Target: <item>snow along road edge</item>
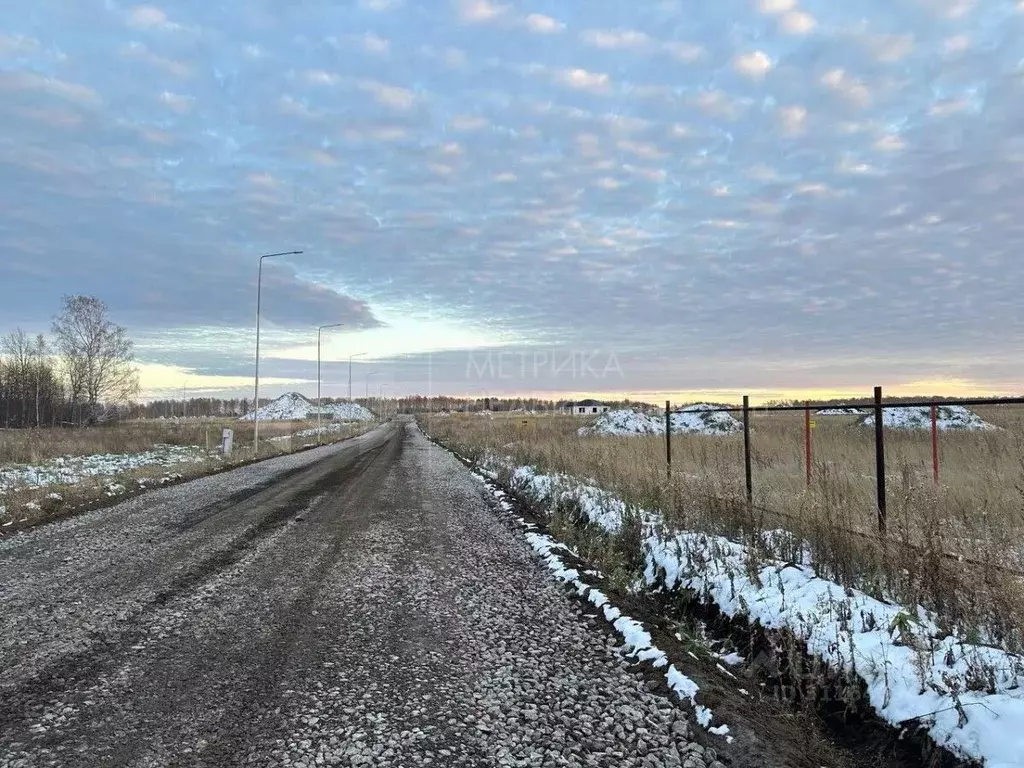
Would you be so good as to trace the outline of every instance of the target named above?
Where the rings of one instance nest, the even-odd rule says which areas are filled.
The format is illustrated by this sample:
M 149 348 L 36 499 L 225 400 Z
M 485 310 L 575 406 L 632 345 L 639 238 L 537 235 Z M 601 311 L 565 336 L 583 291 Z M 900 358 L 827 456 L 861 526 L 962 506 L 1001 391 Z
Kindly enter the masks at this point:
M 865 684 L 870 704 L 879 717 L 897 729 L 923 723 L 936 744 L 962 757 L 984 763 L 989 768 L 1019 766 L 1024 747 L 1024 661 L 1015 655 L 956 636 L 944 636 L 923 607 L 912 611 L 818 576 L 810 562 L 799 564 L 765 560 L 754 579 L 749 574 L 747 548 L 724 537 L 689 531 L 666 531 L 659 512 L 636 509 L 644 519 L 645 582 L 650 589 L 692 590 L 731 618 L 743 617 L 768 629 L 787 629 L 804 644 L 806 651 L 840 672 L 856 674 Z M 590 521 L 609 533 L 617 532 L 629 507 L 625 502 L 600 488 L 565 475 L 544 475 L 529 467 L 493 456 L 473 465 L 481 477 L 497 478 L 499 470 L 510 473 L 513 489 L 544 507 L 559 499 L 573 499 Z M 995 693 L 971 690 L 966 680 L 980 668 L 993 670 Z M 930 649 L 931 662 L 922 671 L 919 646 Z

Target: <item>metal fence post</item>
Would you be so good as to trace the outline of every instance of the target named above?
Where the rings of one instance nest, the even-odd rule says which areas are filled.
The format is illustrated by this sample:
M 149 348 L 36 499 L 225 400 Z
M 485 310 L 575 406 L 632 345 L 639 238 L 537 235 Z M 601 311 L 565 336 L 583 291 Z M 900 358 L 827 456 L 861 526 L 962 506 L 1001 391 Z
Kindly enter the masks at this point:
M 745 480 L 746 496 L 747 504 L 752 507 L 753 501 L 752 470 L 750 433 L 750 425 L 749 396 L 743 395 L 743 420 L 744 454 Z
M 879 533 L 884 535 L 886 531 L 886 488 L 884 442 L 882 394 L 882 387 L 877 385 L 874 389 L 875 448 L 876 456 L 877 504 Z
M 672 469 L 671 444 L 671 422 L 670 401 L 666 400 L 665 407 L 665 442 L 666 458 L 667 476 L 671 479 Z
M 804 421 L 805 433 L 805 457 L 806 485 L 810 487 L 812 480 L 812 440 L 810 402 L 805 400 L 805 417 Z
M 939 446 L 938 428 L 937 423 L 938 408 L 936 403 L 932 403 L 930 408 L 933 470 L 933 479 L 936 486 L 940 486 L 940 469 Z

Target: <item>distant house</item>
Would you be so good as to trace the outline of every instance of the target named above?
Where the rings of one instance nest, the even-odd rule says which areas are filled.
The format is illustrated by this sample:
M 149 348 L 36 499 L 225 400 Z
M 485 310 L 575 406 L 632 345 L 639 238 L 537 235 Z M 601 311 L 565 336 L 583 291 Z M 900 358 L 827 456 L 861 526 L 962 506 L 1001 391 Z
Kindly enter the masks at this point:
M 590 398 L 576 402 L 569 402 L 563 408 L 564 412 L 575 415 L 595 415 L 604 413 L 610 410 L 610 406 Z

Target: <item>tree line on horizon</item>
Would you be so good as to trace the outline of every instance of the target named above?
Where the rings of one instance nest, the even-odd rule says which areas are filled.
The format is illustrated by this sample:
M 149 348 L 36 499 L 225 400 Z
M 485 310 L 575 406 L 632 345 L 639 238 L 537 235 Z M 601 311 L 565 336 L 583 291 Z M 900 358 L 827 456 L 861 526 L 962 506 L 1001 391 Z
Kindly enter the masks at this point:
M 142 403 L 131 403 L 123 408 L 124 418 L 135 419 L 226 418 L 243 416 L 252 410 L 252 398 L 231 398 L 198 397 L 179 399 L 157 399 Z M 412 413 L 435 411 L 487 410 L 487 406 L 499 411 L 526 410 L 548 411 L 560 408 L 563 402 L 533 398 L 485 398 L 473 399 L 439 395 L 435 396 L 415 396 L 383 398 L 401 411 Z M 322 398 L 324 406 L 347 402 L 347 398 L 326 396 Z M 376 403 L 377 398 L 355 397 L 353 402 L 369 407 Z M 260 397 L 261 407 L 273 402 L 275 398 Z M 310 401 L 315 403 L 315 397 L 309 397 Z
M 415 395 L 411 396 L 383 398 L 400 412 L 411 413 L 478 411 L 490 410 L 499 412 L 518 411 L 548 412 L 561 410 L 569 401 L 537 398 L 470 398 L 442 395 L 429 396 Z M 250 412 L 253 401 L 249 398 L 231 398 L 198 397 L 179 399 L 157 399 L 142 403 L 131 403 L 122 408 L 123 419 L 168 419 L 199 418 L 214 419 L 240 417 Z M 612 407 L 647 406 L 643 403 L 628 401 L 605 401 Z M 377 402 L 377 398 L 355 397 L 352 401 L 370 408 Z M 346 397 L 326 397 L 322 398 L 324 405 L 348 402 Z M 260 397 L 261 407 L 273 402 L 275 398 Z M 309 401 L 316 402 L 312 396 Z
M 139 384 L 132 342 L 126 329 L 111 320 L 105 303 L 94 296 L 63 296 L 60 312 L 52 318 L 50 337 L 40 334 L 33 336 L 19 328 L 0 339 L 0 425 L 10 429 L 92 425 L 118 417 L 122 407 L 138 394 Z

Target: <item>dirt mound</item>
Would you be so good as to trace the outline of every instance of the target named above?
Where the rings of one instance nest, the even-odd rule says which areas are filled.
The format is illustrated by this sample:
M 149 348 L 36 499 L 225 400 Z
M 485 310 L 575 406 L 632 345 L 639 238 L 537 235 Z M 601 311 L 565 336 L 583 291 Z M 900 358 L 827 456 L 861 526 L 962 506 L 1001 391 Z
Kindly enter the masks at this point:
M 578 433 L 582 436 L 592 435 L 611 436 L 665 435 L 665 417 L 633 410 L 625 409 L 609 411 L 599 416 L 591 425 L 579 428 Z M 717 411 L 717 406 L 698 404 L 670 413 L 670 421 L 673 434 L 691 434 L 722 435 L 731 434 L 742 431 L 742 424 L 728 413 Z
M 949 406 L 939 406 L 937 410 L 937 428 L 942 431 L 961 430 L 990 430 L 998 428 L 982 419 L 964 406 L 953 405 Z M 883 409 L 882 425 L 886 428 L 931 430 L 931 407 L 926 405 Z M 859 420 L 858 425 L 874 427 L 875 419 L 872 413 Z

